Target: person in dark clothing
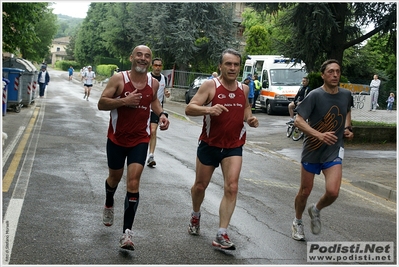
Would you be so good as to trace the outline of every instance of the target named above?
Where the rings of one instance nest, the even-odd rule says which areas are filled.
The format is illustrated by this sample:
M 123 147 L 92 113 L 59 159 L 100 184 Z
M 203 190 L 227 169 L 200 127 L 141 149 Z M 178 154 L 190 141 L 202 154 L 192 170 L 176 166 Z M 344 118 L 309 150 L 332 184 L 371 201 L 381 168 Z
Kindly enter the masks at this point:
M 50 81 L 50 77 L 49 73 L 48 73 L 45 65 L 42 65 L 41 70 L 38 75 L 39 93 L 40 98 L 43 98 L 44 96 L 45 91 L 46 87 Z
M 292 123 L 294 120 L 294 110 L 297 106 L 305 97 L 312 89 L 309 86 L 309 78 L 307 77 L 303 77 L 302 80 L 302 84 L 296 95 L 294 99 L 288 106 L 289 113 L 290 117 L 290 121 L 287 123 Z

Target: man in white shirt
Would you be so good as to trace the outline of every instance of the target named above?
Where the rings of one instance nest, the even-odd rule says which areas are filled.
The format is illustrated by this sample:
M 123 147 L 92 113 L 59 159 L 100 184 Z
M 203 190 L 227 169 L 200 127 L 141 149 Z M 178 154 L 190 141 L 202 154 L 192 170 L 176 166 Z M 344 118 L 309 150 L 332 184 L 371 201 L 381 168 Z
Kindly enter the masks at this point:
M 95 77 L 95 72 L 93 71 L 91 66 L 88 66 L 87 70 L 84 75 L 84 84 L 85 94 L 83 99 L 87 99 L 85 100 L 89 101 L 89 99 L 91 88 L 93 85 L 93 81 L 96 76 Z
M 378 106 L 379 86 L 380 88 L 381 82 L 378 78 L 378 76 L 379 75 L 375 74 L 370 84 L 370 92 L 371 102 L 370 111 L 376 111 L 376 109 Z
M 40 98 L 43 98 L 44 96 L 45 91 L 46 87 L 50 81 L 50 77 L 48 71 L 47 73 L 46 66 L 44 65 L 42 65 L 41 70 L 38 75 L 39 93 Z

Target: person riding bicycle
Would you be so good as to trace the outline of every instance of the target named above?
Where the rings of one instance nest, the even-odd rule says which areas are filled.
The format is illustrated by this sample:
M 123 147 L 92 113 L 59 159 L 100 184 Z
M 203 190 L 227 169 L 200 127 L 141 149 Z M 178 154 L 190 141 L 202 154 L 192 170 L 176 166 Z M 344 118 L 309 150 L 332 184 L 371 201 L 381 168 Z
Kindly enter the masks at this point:
M 299 103 L 303 100 L 308 93 L 312 90 L 309 86 L 309 78 L 307 77 L 303 77 L 302 80 L 302 84 L 296 95 L 294 99 L 288 106 L 289 113 L 290 115 L 290 119 L 288 123 L 287 124 L 295 122 L 294 121 L 294 110 Z

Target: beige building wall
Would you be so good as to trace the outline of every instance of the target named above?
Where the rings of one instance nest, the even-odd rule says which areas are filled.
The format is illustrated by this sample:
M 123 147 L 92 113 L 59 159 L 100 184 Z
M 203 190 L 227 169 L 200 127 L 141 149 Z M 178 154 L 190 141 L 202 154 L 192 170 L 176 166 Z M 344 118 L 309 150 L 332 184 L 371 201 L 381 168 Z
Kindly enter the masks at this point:
M 50 49 L 50 51 L 52 55 L 51 62 L 51 64 L 54 68 L 56 61 L 61 60 L 63 60 L 66 56 L 67 55 L 66 51 L 66 47 L 69 43 L 70 41 L 70 37 L 61 37 L 63 38 L 58 38 L 53 40 L 52 45 Z

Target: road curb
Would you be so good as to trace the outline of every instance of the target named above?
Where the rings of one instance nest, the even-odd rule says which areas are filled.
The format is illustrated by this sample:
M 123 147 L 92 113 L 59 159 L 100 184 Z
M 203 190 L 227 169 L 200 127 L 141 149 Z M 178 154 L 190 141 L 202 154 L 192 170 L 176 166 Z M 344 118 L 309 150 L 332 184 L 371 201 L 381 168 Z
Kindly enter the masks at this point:
M 366 191 L 374 194 L 393 202 L 396 203 L 396 190 L 394 190 L 386 186 L 382 185 L 378 183 L 367 181 L 352 181 L 354 182 L 349 182 L 353 185 L 362 189 Z

